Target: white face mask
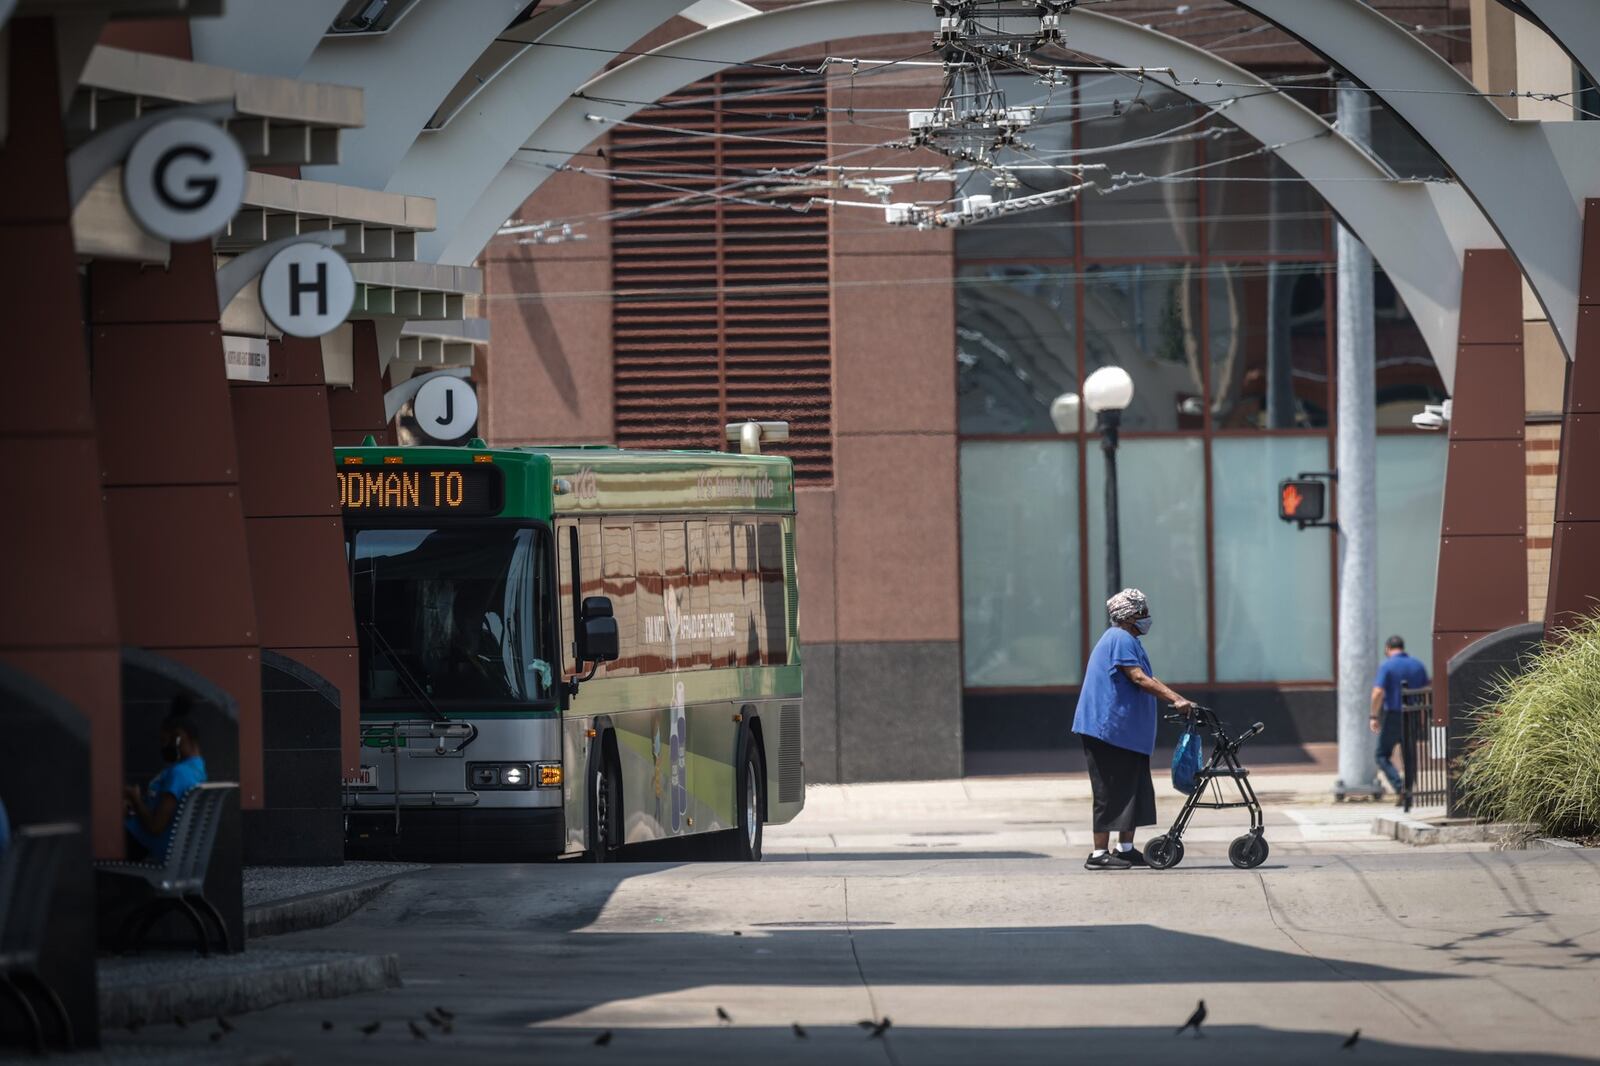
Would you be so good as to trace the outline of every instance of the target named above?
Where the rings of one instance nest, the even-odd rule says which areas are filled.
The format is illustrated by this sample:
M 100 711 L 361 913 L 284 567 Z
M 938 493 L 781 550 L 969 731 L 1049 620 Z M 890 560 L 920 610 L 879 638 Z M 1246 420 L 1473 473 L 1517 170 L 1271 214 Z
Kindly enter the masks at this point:
M 1139 635 L 1145 635 L 1150 631 L 1152 620 L 1148 615 L 1134 620 L 1134 625 Z

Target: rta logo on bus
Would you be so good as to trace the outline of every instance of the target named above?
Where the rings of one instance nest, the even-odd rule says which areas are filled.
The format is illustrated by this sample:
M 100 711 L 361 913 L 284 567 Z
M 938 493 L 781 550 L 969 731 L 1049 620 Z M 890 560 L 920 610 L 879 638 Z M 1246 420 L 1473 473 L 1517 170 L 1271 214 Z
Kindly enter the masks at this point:
M 475 391 L 469 382 L 458 377 L 442 375 L 432 375 L 420 388 L 413 401 L 413 414 L 422 432 L 435 441 L 442 442 L 456 441 L 468 435 L 477 421 L 479 409 Z
M 244 156 L 231 135 L 213 123 L 190 117 L 176 117 L 153 126 L 135 141 L 123 164 L 123 197 L 132 216 L 146 232 L 159 239 L 178 243 L 206 239 L 222 231 L 240 208 L 244 194 L 247 169 Z
M 262 272 L 259 287 L 262 308 L 273 325 L 286 334 L 302 338 L 320 337 L 343 323 L 352 309 L 355 295 L 355 279 L 349 266 L 339 253 L 324 245 L 307 241 L 291 245 L 274 255 Z

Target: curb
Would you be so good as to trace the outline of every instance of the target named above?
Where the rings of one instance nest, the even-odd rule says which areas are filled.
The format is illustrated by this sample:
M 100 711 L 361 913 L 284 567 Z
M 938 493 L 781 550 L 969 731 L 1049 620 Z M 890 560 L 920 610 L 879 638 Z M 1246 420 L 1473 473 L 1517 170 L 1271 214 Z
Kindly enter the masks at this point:
M 325 952 L 321 958 L 299 959 L 260 969 L 211 974 L 185 975 L 164 981 L 139 981 L 121 985 L 102 982 L 99 991 L 100 1022 L 103 1028 L 125 1027 L 131 1023 L 151 1024 L 169 1022 L 176 1016 L 195 1018 L 246 1013 L 290 1002 L 335 997 L 402 986 L 397 955 L 359 955 Z M 248 954 L 230 958 L 248 960 Z
M 1554 837 L 1533 837 L 1527 843 L 1527 848 L 1541 850 L 1563 850 L 1572 849 L 1583 850 L 1584 846 L 1573 841 Z
M 1376 817 L 1372 825 L 1374 835 L 1415 846 L 1425 846 L 1447 843 L 1492 843 L 1515 847 L 1527 846 L 1518 842 L 1528 837 L 1529 827 L 1507 823 L 1484 823 L 1464 819 L 1447 821 L 1443 824 L 1416 819 L 1402 813 L 1386 813 Z
M 251 939 L 325 927 L 343 920 L 379 894 L 401 875 L 395 874 L 345 887 L 267 902 L 246 908 L 244 913 L 245 937 Z

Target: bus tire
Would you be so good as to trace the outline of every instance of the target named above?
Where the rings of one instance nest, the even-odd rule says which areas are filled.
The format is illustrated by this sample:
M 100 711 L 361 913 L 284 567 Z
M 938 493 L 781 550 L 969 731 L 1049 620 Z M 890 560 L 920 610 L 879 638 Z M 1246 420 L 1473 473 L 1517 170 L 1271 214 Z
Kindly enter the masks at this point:
M 590 815 L 588 829 L 588 846 L 585 857 L 590 862 L 599 863 L 619 861 L 621 846 L 621 818 L 623 809 L 620 775 L 614 758 L 602 747 L 590 776 Z
M 765 772 L 760 753 L 753 744 L 746 744 L 736 786 L 736 827 L 726 834 L 728 842 L 726 853 L 727 860 L 742 862 L 760 861 L 762 857 L 764 793 Z

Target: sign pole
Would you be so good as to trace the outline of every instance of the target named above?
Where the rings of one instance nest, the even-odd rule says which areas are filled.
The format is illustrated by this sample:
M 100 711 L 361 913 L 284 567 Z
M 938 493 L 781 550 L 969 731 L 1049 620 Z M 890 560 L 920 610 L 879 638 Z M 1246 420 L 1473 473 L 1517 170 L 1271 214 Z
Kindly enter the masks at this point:
M 1337 225 L 1337 427 L 1335 453 L 1339 485 L 1338 540 L 1339 546 L 1337 656 L 1338 754 L 1339 776 L 1335 786 L 1335 798 L 1376 794 L 1373 736 L 1368 725 L 1371 689 L 1377 654 L 1377 536 L 1375 466 L 1376 425 L 1373 268 L 1371 254 L 1344 225 Z M 1369 142 L 1369 95 L 1342 81 L 1337 96 L 1337 126 L 1344 135 L 1360 145 Z

